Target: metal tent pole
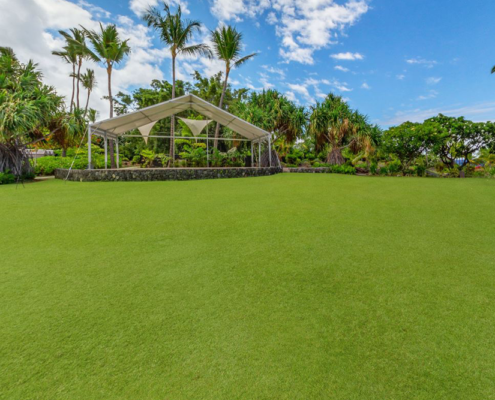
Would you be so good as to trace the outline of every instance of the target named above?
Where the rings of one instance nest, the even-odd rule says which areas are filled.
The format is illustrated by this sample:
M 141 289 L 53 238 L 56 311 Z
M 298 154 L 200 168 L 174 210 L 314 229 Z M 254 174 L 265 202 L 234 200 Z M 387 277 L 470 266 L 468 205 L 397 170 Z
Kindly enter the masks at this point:
M 272 167 L 272 157 L 271 140 L 271 134 L 270 134 L 268 139 L 269 145 L 269 167 Z
M 116 164 L 117 170 L 119 167 L 119 159 L 120 161 L 119 152 L 119 146 L 118 139 L 115 139 L 116 147 L 116 151 L 117 157 Z
M 108 154 L 107 149 L 107 135 L 105 132 L 104 137 L 104 153 L 105 151 L 104 157 L 105 165 L 105 169 L 107 169 Z
M 258 168 L 261 168 L 261 141 L 260 139 L 258 143 L 259 147 L 258 152 L 259 153 L 258 164 Z
M 206 140 L 207 148 L 207 168 L 209 168 L 209 128 L 207 124 L 207 136 Z
M 251 141 L 251 167 L 255 166 L 254 165 L 254 150 L 253 141 Z
M 92 161 L 91 146 L 91 142 L 92 130 L 90 124 L 88 127 L 88 169 L 91 170 L 92 168 Z

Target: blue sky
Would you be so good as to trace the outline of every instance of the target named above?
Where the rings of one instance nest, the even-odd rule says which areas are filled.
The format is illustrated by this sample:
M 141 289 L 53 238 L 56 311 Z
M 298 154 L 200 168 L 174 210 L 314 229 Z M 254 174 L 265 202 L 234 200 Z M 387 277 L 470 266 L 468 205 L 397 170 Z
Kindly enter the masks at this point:
M 232 84 L 240 86 L 248 86 L 255 90 L 273 87 L 302 104 L 310 104 L 332 91 L 348 99 L 352 106 L 369 115 L 371 120 L 385 127 L 408 120 L 419 121 L 441 112 L 456 116 L 463 115 L 474 120 L 495 119 L 495 77 L 489 74 L 495 62 L 495 26 L 495 2 L 478 0 L 369 0 L 174 0 L 174 4 L 181 2 L 189 18 L 201 20 L 208 29 L 214 29 L 223 23 L 232 24 L 245 34 L 246 53 L 259 52 L 257 57 L 232 74 Z M 38 60 L 48 80 L 63 92 L 69 90 L 68 80 L 63 78 L 62 66 L 50 55 L 51 50 L 62 44 L 55 31 L 82 23 L 94 27 L 97 21 L 116 23 L 130 39 L 135 53 L 115 74 L 117 89 L 127 91 L 147 84 L 153 79 L 170 79 L 170 61 L 162 45 L 152 32 L 144 27 L 139 16 L 148 3 L 155 4 L 158 0 L 19 0 L 15 2 L 0 0 L 1 24 L 12 27 L 0 33 L 0 42 L 10 45 L 23 57 Z M 213 74 L 222 64 L 200 59 L 187 59 L 179 64 L 180 73 L 187 80 L 191 71 L 196 69 L 205 74 Z M 93 105 L 104 115 L 106 109 L 101 98 L 104 94 L 104 70 L 99 72 L 101 90 Z M 31 40 L 26 33 L 16 38 L 16 30 L 26 30 L 29 23 Z M 206 29 L 196 40 L 207 40 Z

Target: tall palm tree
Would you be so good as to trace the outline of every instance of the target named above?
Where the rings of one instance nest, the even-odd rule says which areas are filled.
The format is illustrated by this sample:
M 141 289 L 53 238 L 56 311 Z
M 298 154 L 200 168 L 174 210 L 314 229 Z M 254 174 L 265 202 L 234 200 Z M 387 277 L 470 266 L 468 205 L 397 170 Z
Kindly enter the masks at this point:
M 125 56 L 129 54 L 131 50 L 128 44 L 128 39 L 122 41 L 115 25 L 110 24 L 105 27 L 100 23 L 100 31 L 90 31 L 83 27 L 83 29 L 94 50 L 88 50 L 89 57 L 96 62 L 103 62 L 106 67 L 108 79 L 108 94 L 110 109 L 110 118 L 113 118 L 113 102 L 111 82 L 113 67 L 124 60 Z M 112 139 L 109 146 L 110 150 L 111 166 L 115 169 L 114 148 Z
M 242 39 L 242 33 L 238 32 L 233 26 L 223 26 L 223 27 L 211 32 L 211 40 L 213 44 L 213 49 L 217 58 L 225 62 L 225 76 L 222 93 L 218 107 L 222 108 L 225 94 L 227 87 L 229 75 L 232 69 L 237 68 L 256 55 L 256 52 L 243 57 L 239 56 L 243 46 Z M 214 147 L 217 148 L 220 125 L 218 122 L 215 131 L 215 136 Z
M 182 12 L 179 4 L 176 14 L 172 14 L 168 5 L 163 2 L 164 16 L 157 7 L 150 7 L 143 17 L 145 22 L 159 32 L 160 38 L 169 48 L 172 60 L 172 99 L 175 98 L 176 80 L 176 59 L 178 55 L 183 54 L 193 56 L 201 55 L 211 57 L 211 51 L 206 44 L 197 44 L 189 45 L 194 33 L 200 31 L 201 25 L 200 21 L 182 19 Z M 175 116 L 171 116 L 171 136 L 170 155 L 173 161 L 174 153 L 174 138 Z
M 86 35 L 84 31 L 76 28 L 71 28 L 70 33 L 60 30 L 59 32 L 65 39 L 68 44 L 72 49 L 76 56 L 77 72 L 75 76 L 76 82 L 76 105 L 78 109 L 80 106 L 80 91 L 81 71 L 82 63 L 84 59 L 90 58 L 90 53 L 86 43 Z
M 69 44 L 64 47 L 62 51 L 53 51 L 52 54 L 56 56 L 60 57 L 67 63 L 72 65 L 72 74 L 70 75 L 72 78 L 72 90 L 70 106 L 70 112 L 72 112 L 74 105 L 74 100 L 76 81 L 76 72 L 77 56 L 75 48 Z
M 96 80 L 94 70 L 90 69 L 86 69 L 85 73 L 81 75 L 81 81 L 82 85 L 87 91 L 87 97 L 84 114 L 84 117 L 86 117 L 89 105 L 90 96 L 92 92 L 96 86 Z

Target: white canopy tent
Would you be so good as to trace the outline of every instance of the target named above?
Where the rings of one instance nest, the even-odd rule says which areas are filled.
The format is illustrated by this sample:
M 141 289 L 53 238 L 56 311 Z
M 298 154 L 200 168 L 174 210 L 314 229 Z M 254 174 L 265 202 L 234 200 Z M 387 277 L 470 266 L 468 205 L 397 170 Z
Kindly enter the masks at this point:
M 261 160 L 261 145 L 265 140 L 271 150 L 271 134 L 194 95 L 189 94 L 133 112 L 91 124 L 88 129 L 88 168 L 91 169 L 91 136 L 96 135 L 105 138 L 105 166 L 107 159 L 107 140 L 115 140 L 118 160 L 118 137 L 135 137 L 139 135 L 126 134 L 130 131 L 138 129 L 145 140 L 151 137 L 170 139 L 170 136 L 150 136 L 149 133 L 156 122 L 186 110 L 191 109 L 212 120 L 218 122 L 222 125 L 229 128 L 244 137 L 244 139 L 237 139 L 251 142 L 251 153 L 253 158 L 253 144 L 258 142 L 259 158 Z M 209 122 L 199 120 L 198 129 L 203 129 Z M 269 163 L 271 167 L 271 151 L 269 151 Z M 204 138 L 207 142 L 215 138 Z M 218 140 L 231 140 L 233 139 L 218 138 Z M 194 132 L 195 137 L 189 139 L 199 139 Z

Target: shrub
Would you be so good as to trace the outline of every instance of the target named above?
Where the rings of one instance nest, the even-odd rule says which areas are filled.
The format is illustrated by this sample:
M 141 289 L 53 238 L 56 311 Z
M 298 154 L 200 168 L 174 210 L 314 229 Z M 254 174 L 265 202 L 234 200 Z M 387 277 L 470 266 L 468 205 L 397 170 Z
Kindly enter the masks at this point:
M 380 175 L 387 175 L 388 173 L 389 172 L 387 167 L 386 166 L 382 166 L 379 171 Z
M 329 167 L 330 172 L 340 174 L 356 175 L 356 170 L 354 167 L 346 165 L 333 165 Z
M 375 162 L 373 162 L 370 166 L 370 172 L 371 174 L 376 175 L 378 172 L 378 164 Z
M 15 183 L 16 181 L 16 179 L 14 175 L 8 171 L 5 171 L 7 172 L 0 173 L 0 185 L 5 184 Z
M 394 160 L 388 164 L 388 171 L 391 175 L 399 173 L 401 170 L 402 165 L 400 161 L 398 160 Z

